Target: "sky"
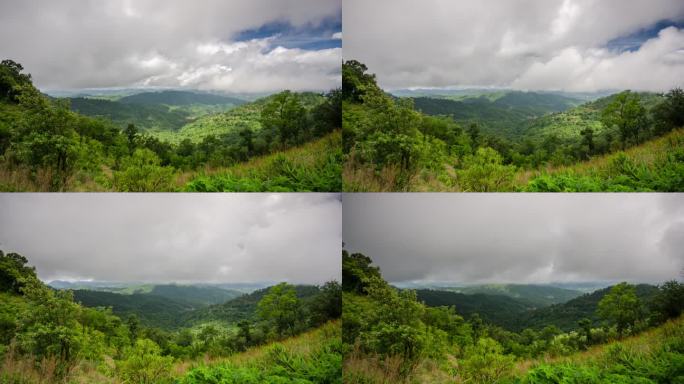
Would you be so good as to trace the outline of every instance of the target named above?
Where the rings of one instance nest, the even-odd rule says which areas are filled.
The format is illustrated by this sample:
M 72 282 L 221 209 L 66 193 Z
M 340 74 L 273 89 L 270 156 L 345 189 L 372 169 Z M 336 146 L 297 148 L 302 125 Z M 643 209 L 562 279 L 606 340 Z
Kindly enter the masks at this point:
M 343 0 L 344 60 L 356 59 L 367 65 L 371 73 L 376 73 L 379 84 L 386 89 L 445 87 L 484 87 L 581 92 L 622 89 L 661 91 L 684 85 L 684 0 L 471 0 L 463 1 L 441 0 Z
M 0 247 L 5 253 L 16 252 L 28 258 L 42 280 L 91 280 L 117 282 L 236 283 L 262 283 L 287 281 L 293 283 L 319 284 L 334 279 L 341 282 L 341 200 L 339 194 L 240 194 L 0 194 Z
M 343 199 L 343 238 L 347 251 L 366 254 L 379 266 L 386 280 L 393 282 L 452 282 L 461 284 L 506 283 L 616 282 L 620 281 L 656 283 L 684 277 L 684 194 L 445 194 L 417 193 L 413 194 L 344 194 Z
M 173 0 L 3 0 L 0 4 L 0 56 L 20 62 L 41 90 L 72 90 L 92 88 L 163 87 L 247 93 L 273 92 L 284 89 L 297 90 L 326 90 L 340 86 L 341 41 L 341 0 L 205 0 L 195 1 Z

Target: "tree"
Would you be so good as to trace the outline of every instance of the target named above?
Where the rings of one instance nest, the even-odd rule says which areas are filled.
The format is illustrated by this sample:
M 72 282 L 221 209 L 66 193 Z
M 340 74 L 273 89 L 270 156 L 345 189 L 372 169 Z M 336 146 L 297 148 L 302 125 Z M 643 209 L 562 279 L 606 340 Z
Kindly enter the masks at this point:
M 140 322 L 136 314 L 130 314 L 127 319 L 126 322 L 126 327 L 128 328 L 132 343 L 135 343 L 135 341 L 138 337 L 139 332 L 140 328 Z
M 684 127 L 684 91 L 680 88 L 674 88 L 667 93 L 664 100 L 653 108 L 652 112 L 655 122 L 655 129 L 657 133 L 662 134 L 667 132 L 675 128 Z
M 0 292 L 10 292 L 20 294 L 27 280 L 33 280 L 37 279 L 35 271 L 35 267 L 31 267 L 27 265 L 28 261 L 26 257 L 16 253 L 11 253 L 5 254 L 0 249 Z
M 298 144 L 304 137 L 303 133 L 306 123 L 306 110 L 297 94 L 286 90 L 272 97 L 270 101 L 262 109 L 260 121 L 264 129 L 277 131 L 279 135 L 281 144 Z
M 591 127 L 587 127 L 580 132 L 582 136 L 582 145 L 587 148 L 585 155 L 586 158 L 593 154 L 595 149 L 594 138 L 594 132 Z
M 342 305 L 341 285 L 336 281 L 330 281 L 325 283 L 321 289 L 319 294 L 314 297 L 310 305 L 311 315 L 311 322 L 314 326 L 319 325 L 331 319 L 335 319 L 341 317 Z
M 113 182 L 114 186 L 118 191 L 133 192 L 141 192 L 164 191 L 172 189 L 171 183 L 174 171 L 172 167 L 164 167 L 160 166 L 160 159 L 152 150 L 139 148 L 134 151 L 133 155 L 122 162 L 121 171 L 114 172 L 114 178 Z
M 635 144 L 640 143 L 640 132 L 644 130 L 646 126 L 646 109 L 641 105 L 639 96 L 629 91 L 624 91 L 615 96 L 614 100 L 602 111 L 601 118 L 602 124 L 608 128 L 617 127 L 621 138 L 623 150 L 626 146 L 627 142 L 630 137 L 634 139 Z
M 127 138 L 129 148 L 129 152 L 132 153 L 135 147 L 135 140 L 138 135 L 138 132 L 134 124 L 128 124 L 127 128 L 124 131 L 124 133 Z
M 251 344 L 252 340 L 250 328 L 250 324 L 247 320 L 242 320 L 237 323 L 238 329 L 238 337 L 240 337 L 244 339 L 244 343 L 247 347 Z
M 641 314 L 641 303 L 636 293 L 635 287 L 625 282 L 623 282 L 612 287 L 610 291 L 599 302 L 597 312 L 599 316 L 611 324 L 615 324 L 620 335 L 628 328 L 633 326 L 638 319 L 639 321 Z
M 343 63 L 342 68 L 342 96 L 343 100 L 359 103 L 363 102 L 363 96 L 369 93 L 381 93 L 380 89 L 377 87 L 374 74 L 367 74 L 366 71 L 368 70 L 367 66 L 355 60 L 350 60 Z
M 270 288 L 268 292 L 259 302 L 257 306 L 257 314 L 262 320 L 275 326 L 276 331 L 279 337 L 281 337 L 287 334 L 294 335 L 295 326 L 300 310 L 300 303 L 297 297 L 295 287 L 286 283 L 280 283 Z
M 659 291 L 653 300 L 651 306 L 659 321 L 663 321 L 680 316 L 684 311 L 684 284 L 680 283 L 675 280 L 671 280 L 666 282 L 659 287 Z
M 342 250 L 342 290 L 348 292 L 354 292 L 358 294 L 365 294 L 371 278 L 381 278 L 379 267 L 371 266 L 372 260 L 368 257 L 360 253 L 349 254 L 346 250 Z

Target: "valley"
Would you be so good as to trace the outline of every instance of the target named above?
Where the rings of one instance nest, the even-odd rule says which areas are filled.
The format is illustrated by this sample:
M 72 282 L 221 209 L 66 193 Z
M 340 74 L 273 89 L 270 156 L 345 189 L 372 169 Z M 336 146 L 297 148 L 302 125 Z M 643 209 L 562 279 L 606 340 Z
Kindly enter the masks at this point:
M 373 73 L 360 61 L 350 60 L 343 64 L 343 127 L 345 164 L 343 169 L 344 189 L 349 192 L 380 191 L 452 192 L 561 191 L 680 191 L 684 189 L 678 176 L 682 173 L 681 142 L 678 137 L 684 122 L 684 91 L 675 87 L 664 93 L 634 92 L 628 90 L 611 92 L 581 93 L 475 89 L 414 91 L 398 90 L 398 97 L 380 88 Z M 547 183 L 547 169 L 579 170 L 549 177 L 554 180 Z M 592 164 L 605 163 L 600 171 L 591 172 Z M 633 156 L 634 152 L 644 152 L 645 162 Z M 671 144 L 659 151 L 664 140 Z
M 131 192 L 180 191 L 195 188 L 186 175 L 222 173 L 228 180 L 245 178 L 238 170 L 244 165 L 260 176 L 248 175 L 249 190 L 272 191 L 341 191 L 339 141 L 325 140 L 331 147 L 324 153 L 307 151 L 323 138 L 339 135 L 341 114 L 340 91 L 334 89 L 327 92 L 291 92 L 287 90 L 266 95 L 232 95 L 185 90 L 122 90 L 115 93 L 101 91 L 58 97 L 47 96 L 34 87 L 30 75 L 25 73 L 22 65 L 6 59 L 0 69 L 0 191 L 114 191 Z M 290 162 L 281 158 L 273 167 L 269 161 L 258 160 L 289 151 L 297 151 L 308 160 Z M 244 182 L 221 183 L 222 191 L 242 191 Z M 300 172 L 311 175 L 307 184 L 295 178 Z M 331 177 L 330 172 L 337 170 L 337 177 Z

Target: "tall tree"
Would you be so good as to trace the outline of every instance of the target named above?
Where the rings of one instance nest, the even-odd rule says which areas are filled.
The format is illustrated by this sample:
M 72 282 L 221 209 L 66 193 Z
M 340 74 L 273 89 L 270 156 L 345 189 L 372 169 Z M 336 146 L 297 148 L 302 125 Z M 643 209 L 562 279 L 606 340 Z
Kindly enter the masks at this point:
M 615 96 L 614 100 L 604 109 L 601 115 L 601 122 L 608 128 L 617 127 L 621 140 L 623 149 L 625 148 L 629 138 L 633 138 L 636 145 L 640 142 L 640 133 L 646 128 L 647 122 L 645 108 L 641 105 L 639 95 L 633 93 L 629 91 L 624 91 Z
M 295 291 L 295 287 L 286 283 L 281 283 L 270 288 L 268 292 L 259 302 L 257 306 L 257 315 L 265 322 L 273 324 L 279 337 L 281 337 L 287 334 L 293 335 L 295 330 L 295 326 L 300 310 L 300 303 Z
M 640 319 L 642 311 L 640 300 L 636 294 L 636 290 L 634 286 L 623 282 L 612 287 L 608 294 L 603 297 L 599 303 L 597 312 L 600 317 L 612 324 L 616 325 L 619 333 L 621 334 L 629 327 L 633 326 L 636 321 Z

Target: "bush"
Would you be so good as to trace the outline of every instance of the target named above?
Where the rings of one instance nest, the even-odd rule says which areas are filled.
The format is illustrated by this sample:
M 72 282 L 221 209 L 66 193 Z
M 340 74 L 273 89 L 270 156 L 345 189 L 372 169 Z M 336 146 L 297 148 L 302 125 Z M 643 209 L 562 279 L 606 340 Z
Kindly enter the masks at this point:
M 132 156 L 124 160 L 122 167 L 123 171 L 114 171 L 113 185 L 117 191 L 130 192 L 141 192 L 168 191 L 173 189 L 172 184 L 172 180 L 174 173 L 173 168 L 160 166 L 160 159 L 155 153 L 148 149 L 136 149 Z
M 117 368 L 119 375 L 124 381 L 139 384 L 161 384 L 173 382 L 170 372 L 172 367 L 173 357 L 162 356 L 159 346 L 149 339 L 138 339 L 133 347 L 127 348 L 124 352 L 125 359 L 117 363 Z

